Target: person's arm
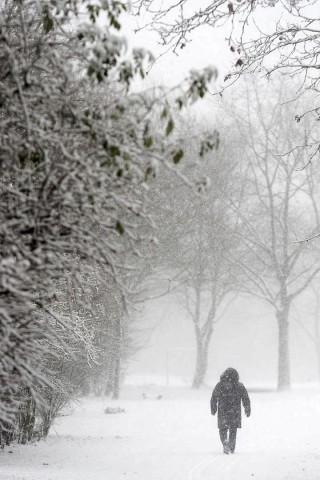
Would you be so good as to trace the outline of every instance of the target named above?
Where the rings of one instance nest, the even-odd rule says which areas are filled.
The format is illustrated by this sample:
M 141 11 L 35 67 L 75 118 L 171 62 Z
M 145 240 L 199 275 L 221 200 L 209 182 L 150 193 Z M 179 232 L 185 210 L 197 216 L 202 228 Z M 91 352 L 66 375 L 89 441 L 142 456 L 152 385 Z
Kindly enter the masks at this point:
M 245 413 L 246 417 L 250 417 L 251 413 L 251 404 L 249 396 L 247 391 L 243 384 L 241 390 L 241 398 Z
M 214 415 L 216 414 L 217 410 L 218 398 L 219 388 L 219 384 L 217 384 L 213 391 L 211 398 L 210 404 L 211 410 L 211 414 Z

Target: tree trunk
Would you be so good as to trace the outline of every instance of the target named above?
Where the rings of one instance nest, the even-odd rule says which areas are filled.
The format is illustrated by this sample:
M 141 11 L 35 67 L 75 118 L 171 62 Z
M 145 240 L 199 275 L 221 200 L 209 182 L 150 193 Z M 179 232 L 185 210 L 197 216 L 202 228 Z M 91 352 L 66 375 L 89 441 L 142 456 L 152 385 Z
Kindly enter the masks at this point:
M 4 421 L 2 421 L 0 425 L 0 448 L 3 449 L 5 445 L 9 446 L 14 437 L 14 433 L 12 425 Z
M 120 385 L 122 352 L 122 324 L 120 316 L 116 319 L 115 332 L 116 341 L 115 348 L 114 373 L 113 380 L 113 394 L 112 399 L 119 399 L 120 391 Z
M 200 339 L 197 339 L 197 353 L 196 368 L 193 380 L 192 387 L 192 388 L 197 389 L 203 384 L 207 369 L 207 359 L 205 355 L 205 352 L 203 342 L 202 343 Z
M 277 311 L 276 315 L 278 322 L 279 339 L 278 340 L 278 385 L 277 389 L 280 391 L 289 390 L 291 385 L 290 376 L 290 370 L 289 347 L 289 324 L 288 320 L 289 308 L 285 308 L 285 309 Z
M 197 350 L 196 368 L 194 377 L 193 379 L 192 388 L 197 389 L 202 385 L 203 385 L 205 377 L 207 372 L 208 362 L 208 352 L 211 338 L 213 333 L 213 328 L 209 323 L 209 327 L 206 331 L 206 334 L 201 334 L 200 329 L 196 328 Z
M 113 394 L 112 398 L 117 400 L 118 398 L 119 400 L 120 390 L 120 384 L 121 364 L 121 359 L 118 355 L 115 361 L 114 379 L 113 386 Z
M 317 365 L 318 367 L 318 380 L 320 383 L 320 344 L 318 340 L 316 343 Z
M 319 302 L 317 299 L 317 308 L 314 327 L 315 327 L 314 331 L 315 345 L 317 358 L 318 376 L 318 380 L 320 383 L 320 341 L 319 314 Z
M 19 428 L 20 430 L 20 443 L 25 444 L 30 441 L 31 441 L 33 433 L 35 422 L 35 403 L 32 397 L 30 389 L 26 388 L 24 392 L 24 401 L 21 407 L 20 412 Z

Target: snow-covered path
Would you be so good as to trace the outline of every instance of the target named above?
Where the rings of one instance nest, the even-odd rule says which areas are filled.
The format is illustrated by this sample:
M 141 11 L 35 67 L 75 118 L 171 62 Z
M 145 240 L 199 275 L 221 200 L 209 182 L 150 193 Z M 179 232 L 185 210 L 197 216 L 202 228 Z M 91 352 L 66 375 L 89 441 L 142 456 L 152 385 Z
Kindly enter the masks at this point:
M 239 431 L 237 449 L 235 455 L 223 455 L 218 436 L 215 417 L 209 415 L 210 390 L 195 392 L 185 388 L 133 387 L 125 389 L 123 401 L 115 402 L 99 399 L 87 399 L 73 408 L 69 415 L 61 417 L 47 440 L 26 446 L 16 445 L 6 448 L 0 455 L 0 480 L 7 480 L 155 480 L 247 480 L 255 478 L 261 480 L 320 480 L 320 390 L 298 390 L 292 393 L 279 394 L 273 393 L 251 393 L 253 416 L 243 419 L 243 428 Z M 126 412 L 108 415 L 103 412 L 106 406 L 125 408 Z

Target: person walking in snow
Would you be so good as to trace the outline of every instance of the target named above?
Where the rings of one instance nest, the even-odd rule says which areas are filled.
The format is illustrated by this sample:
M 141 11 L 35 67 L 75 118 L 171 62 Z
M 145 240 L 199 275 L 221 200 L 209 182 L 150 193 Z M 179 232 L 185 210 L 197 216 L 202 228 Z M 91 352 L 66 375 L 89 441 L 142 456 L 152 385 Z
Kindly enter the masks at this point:
M 243 384 L 239 382 L 239 373 L 233 368 L 229 368 L 221 375 L 219 383 L 215 387 L 212 394 L 210 403 L 211 409 L 211 414 L 215 415 L 218 410 L 218 425 L 220 437 L 223 447 L 224 454 L 234 453 L 236 444 L 237 429 L 241 427 L 241 402 L 242 402 L 246 416 L 249 417 L 251 413 L 251 406 L 249 397 L 246 389 Z

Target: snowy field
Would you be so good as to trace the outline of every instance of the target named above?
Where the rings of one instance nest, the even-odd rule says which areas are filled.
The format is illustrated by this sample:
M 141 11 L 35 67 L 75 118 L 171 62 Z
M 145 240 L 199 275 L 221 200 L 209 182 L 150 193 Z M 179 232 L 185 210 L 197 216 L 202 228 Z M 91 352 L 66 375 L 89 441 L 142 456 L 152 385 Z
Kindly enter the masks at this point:
M 118 480 L 122 479 L 151 480 L 247 480 L 254 478 L 261 480 L 320 480 L 320 389 L 297 389 L 291 393 L 251 392 L 252 416 L 248 419 L 243 417 L 243 428 L 239 430 L 237 447 L 235 455 L 224 455 L 219 440 L 215 417 L 211 417 L 209 410 L 210 389 L 206 389 L 196 392 L 185 387 L 127 386 L 120 401 L 92 398 L 86 398 L 68 410 L 56 423 L 47 440 L 25 446 L 13 445 L 1 452 L 0 480 Z M 108 414 L 104 412 L 107 407 L 125 409 L 124 413 Z

